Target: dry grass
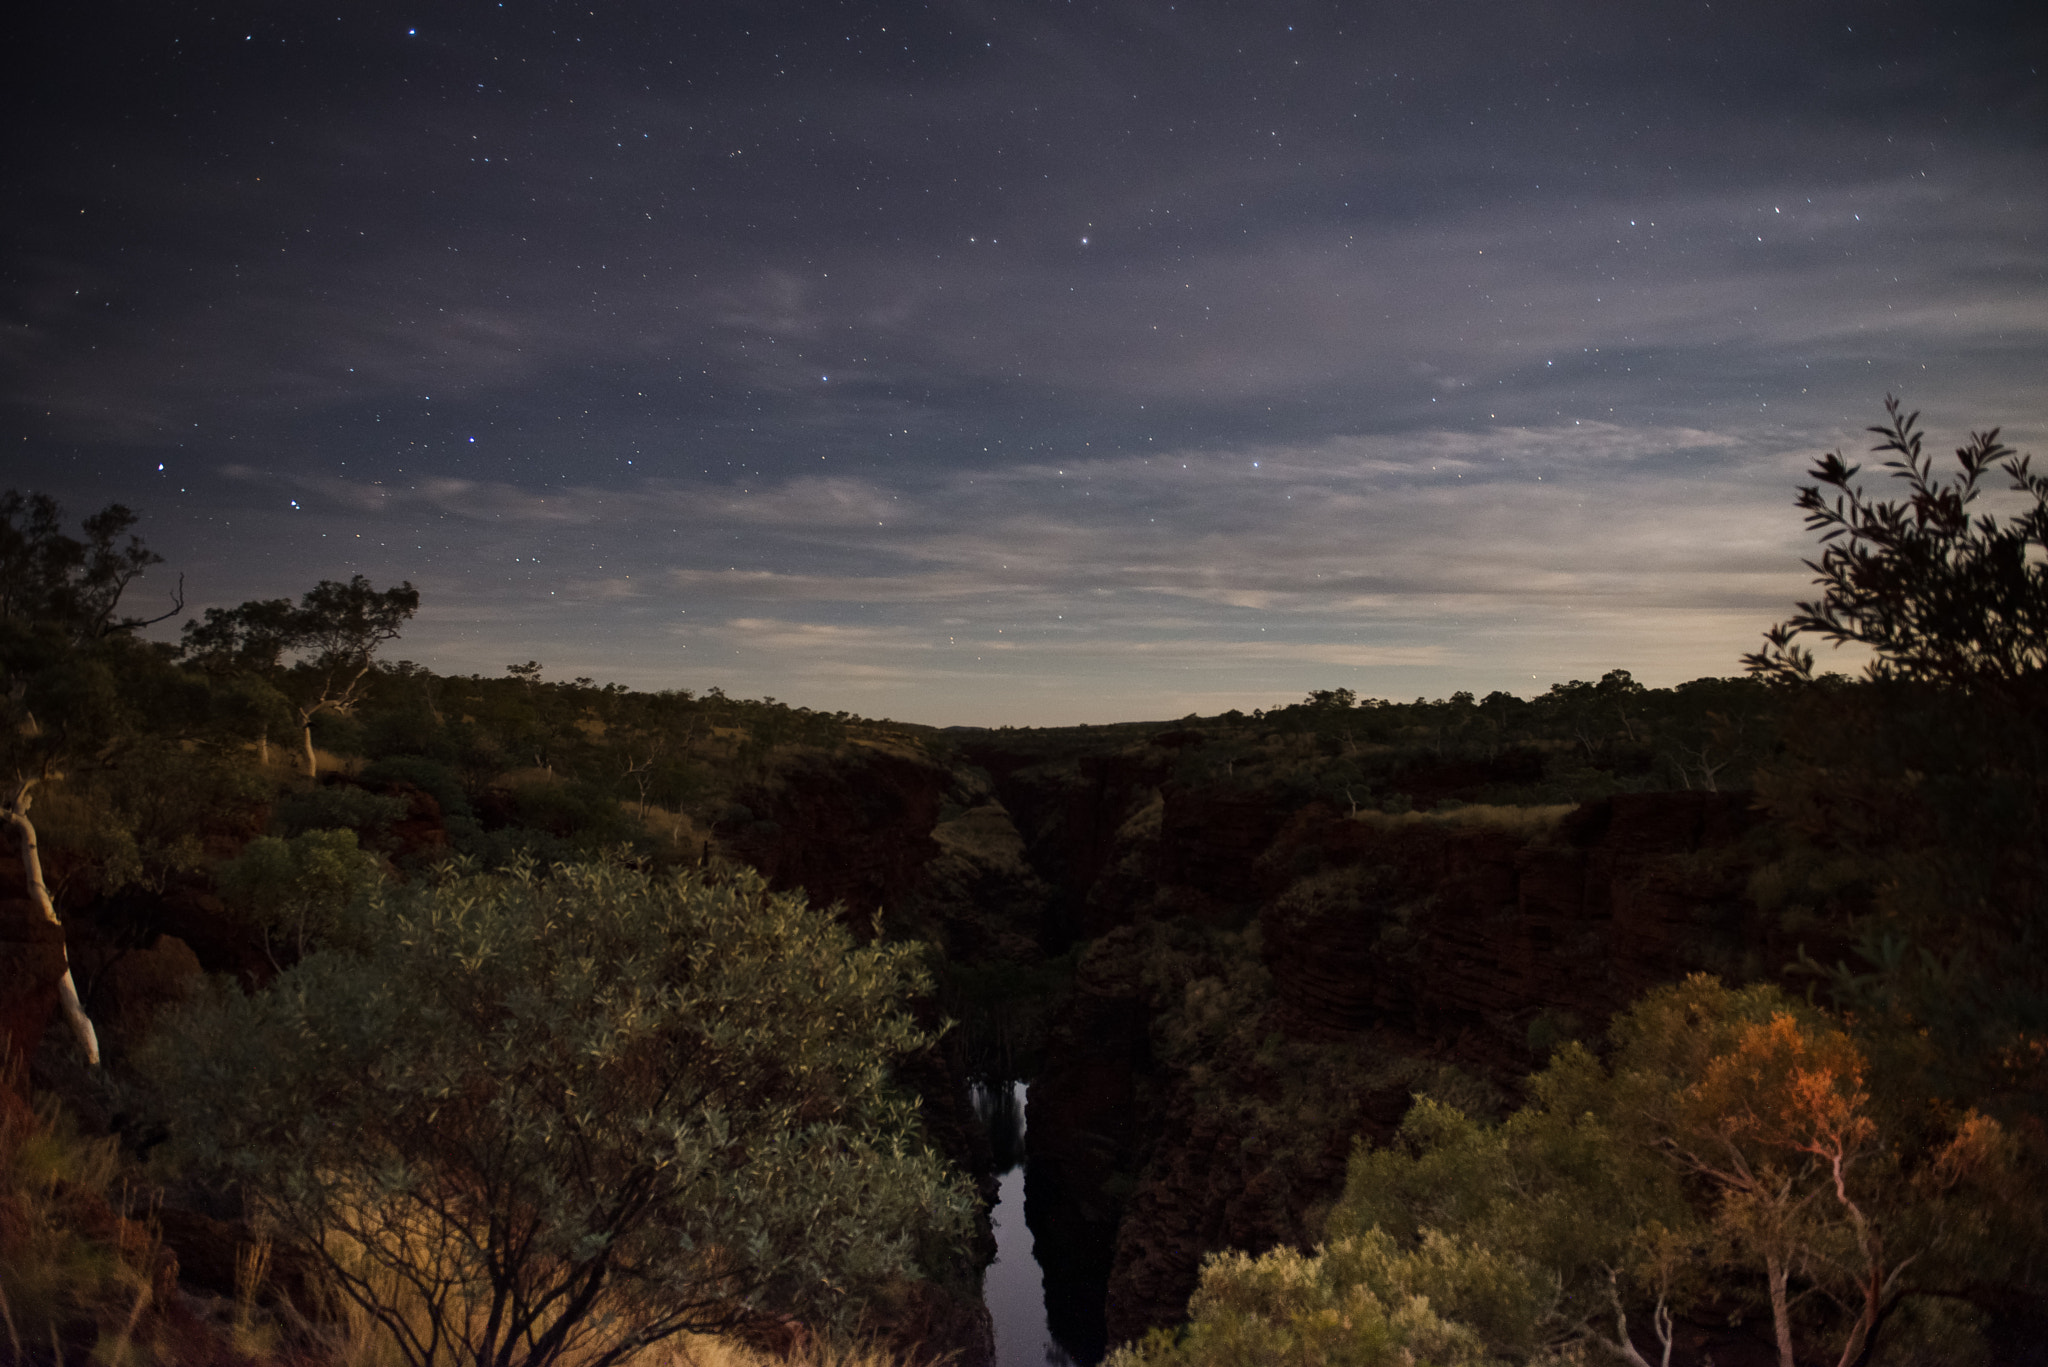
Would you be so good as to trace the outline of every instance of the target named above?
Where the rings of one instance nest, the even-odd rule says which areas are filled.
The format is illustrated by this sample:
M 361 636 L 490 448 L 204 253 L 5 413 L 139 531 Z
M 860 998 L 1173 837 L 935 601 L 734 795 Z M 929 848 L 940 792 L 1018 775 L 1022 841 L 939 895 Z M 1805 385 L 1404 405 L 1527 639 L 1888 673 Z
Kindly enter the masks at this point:
M 751 1348 L 735 1340 L 707 1335 L 682 1335 L 642 1350 L 626 1359 L 621 1367 L 907 1367 L 908 1359 L 879 1349 L 814 1347 L 780 1355 Z M 404 1359 L 386 1332 L 359 1309 L 351 1307 L 348 1324 L 330 1341 L 328 1360 L 336 1367 L 403 1367 Z M 576 1358 L 566 1358 L 566 1367 L 581 1367 Z
M 647 1350 L 634 1360 L 632 1367 L 905 1367 L 906 1358 L 874 1348 L 814 1348 L 783 1356 L 761 1352 L 726 1339 L 704 1336 L 690 1336 Z
M 0 1174 L 0 1357 L 26 1362 L 49 1341 L 52 1362 L 74 1358 L 89 1341 L 93 1360 L 114 1367 L 138 1367 L 153 1359 L 161 1249 L 153 1222 L 131 1210 L 115 1140 L 82 1137 L 50 1097 L 32 1105 L 20 1097 L 18 1063 L 10 1059 L 0 1064 Z
M 721 1336 L 683 1334 L 636 1352 L 623 1360 L 623 1367 L 908 1367 L 906 1358 L 870 1347 L 833 1346 L 817 1342 L 786 1354 L 764 1351 Z M 320 1340 L 320 1359 L 333 1367 L 404 1367 L 407 1361 L 391 1331 L 352 1300 L 336 1294 L 329 1305 L 333 1314 L 315 1334 Z M 329 1233 L 329 1251 L 349 1259 L 370 1282 L 376 1299 L 395 1308 L 416 1332 L 428 1328 L 427 1309 L 410 1287 L 403 1285 L 395 1272 L 373 1270 L 352 1240 L 337 1233 Z M 277 1342 L 277 1332 L 259 1320 L 253 1327 L 239 1313 L 234 1328 L 235 1345 L 256 1360 L 267 1360 L 264 1351 Z M 266 1245 L 250 1257 L 239 1288 L 243 1302 L 254 1301 L 260 1292 L 268 1250 Z M 586 1367 L 611 1340 L 601 1333 L 586 1350 L 559 1358 L 564 1367 Z M 305 1329 L 312 1326 L 292 1314 Z
M 694 851 L 700 848 L 710 836 L 708 832 L 699 831 L 687 811 L 673 810 L 656 803 L 648 803 L 643 810 L 638 802 L 629 798 L 621 802 L 622 811 L 639 824 L 658 846 L 667 845 L 679 851 Z
M 1425 825 L 1493 830 L 1533 839 L 1551 834 L 1565 815 L 1574 810 L 1574 803 L 1536 806 L 1503 806 L 1483 804 L 1466 805 L 1441 811 L 1416 811 L 1394 814 L 1364 809 L 1358 812 L 1351 819 L 1385 828 Z

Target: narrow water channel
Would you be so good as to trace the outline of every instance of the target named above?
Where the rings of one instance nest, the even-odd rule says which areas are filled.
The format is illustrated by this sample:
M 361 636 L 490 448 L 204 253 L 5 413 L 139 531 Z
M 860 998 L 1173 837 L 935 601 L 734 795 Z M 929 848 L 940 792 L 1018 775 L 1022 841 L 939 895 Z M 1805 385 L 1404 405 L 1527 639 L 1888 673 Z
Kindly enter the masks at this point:
M 1048 1324 L 1043 1273 L 1035 1257 L 1034 1238 L 1025 1218 L 1025 1186 L 1027 1178 L 1024 1139 L 1027 1120 L 1026 1085 L 1020 1081 L 1003 1088 L 975 1087 L 974 1105 L 989 1133 L 999 1181 L 999 1200 L 992 1214 L 998 1256 L 984 1276 L 984 1299 L 991 1315 L 997 1367 L 1086 1367 L 1055 1340 Z

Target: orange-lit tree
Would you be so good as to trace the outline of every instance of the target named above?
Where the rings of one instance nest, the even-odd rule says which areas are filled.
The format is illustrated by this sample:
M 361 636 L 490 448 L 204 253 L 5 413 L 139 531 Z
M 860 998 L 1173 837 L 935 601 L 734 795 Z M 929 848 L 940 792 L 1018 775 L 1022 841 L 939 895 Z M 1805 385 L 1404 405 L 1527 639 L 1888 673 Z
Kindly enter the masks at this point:
M 1942 1264 L 1968 1260 L 2012 1153 L 1997 1123 L 1970 1111 L 1929 1127 L 1911 1116 L 1881 1119 L 1870 1094 L 1865 1054 L 1836 1020 L 1765 985 L 1735 991 L 1701 975 L 1646 997 L 1616 1023 L 1613 1103 L 1619 1116 L 1683 1171 L 1703 1180 L 1707 1218 L 1719 1260 L 1762 1272 L 1780 1364 L 1792 1367 L 1799 1339 L 1793 1314 L 1801 1298 L 1821 1302 L 1807 1324 L 1829 1341 L 1841 1367 L 1864 1361 L 1879 1328 L 1903 1296 L 1961 1280 Z
M 1924 1108 L 1898 1114 L 1871 1093 L 1865 1056 L 1838 1020 L 1767 985 L 1735 990 L 1703 975 L 1651 993 L 1615 1023 L 1611 1061 L 1569 1044 L 1529 1084 L 1531 1101 L 1496 1127 L 1423 1097 L 1390 1148 L 1359 1147 L 1316 1254 L 1224 1255 L 1208 1263 L 1184 1333 L 1157 1335 L 1120 1360 L 1120 1367 L 1214 1367 L 1245 1360 L 1409 1361 L 1417 1353 L 1455 1362 L 1618 1361 L 1649 1367 L 1641 1325 L 1657 1340 L 1650 1353 L 1670 1364 L 1680 1318 L 1755 1298 L 1768 1308 L 1780 1367 L 1824 1361 L 1847 1367 L 1871 1362 L 1884 1327 L 1907 1301 L 1966 1296 L 2001 1246 L 2016 1243 L 2037 1218 L 2014 1181 L 2020 1156 L 2006 1131 L 1985 1116 Z

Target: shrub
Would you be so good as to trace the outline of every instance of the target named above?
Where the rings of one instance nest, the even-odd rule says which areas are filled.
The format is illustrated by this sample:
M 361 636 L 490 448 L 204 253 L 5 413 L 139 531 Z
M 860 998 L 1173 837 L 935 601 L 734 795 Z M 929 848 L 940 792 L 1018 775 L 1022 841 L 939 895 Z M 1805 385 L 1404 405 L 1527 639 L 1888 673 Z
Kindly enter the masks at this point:
M 311 830 L 288 839 L 261 837 L 219 870 L 218 879 L 223 899 L 237 916 L 260 931 L 274 963 L 281 952 L 300 958 L 314 946 L 349 939 L 348 913 L 353 903 L 382 880 L 381 866 L 375 856 L 361 850 L 354 830 Z
M 1386 1235 L 1374 1231 L 1360 1238 L 1342 1240 L 1309 1256 L 1283 1248 L 1258 1257 L 1230 1251 L 1207 1258 L 1190 1309 L 1191 1323 L 1179 1334 L 1161 1330 L 1111 1356 L 1107 1367 L 1237 1367 L 1241 1364 L 1289 1362 L 1325 1364 L 1329 1367 L 1410 1367 L 1419 1362 L 1438 1367 L 1489 1367 L 1496 1362 L 1478 1333 L 1439 1314 L 1430 1292 L 1442 1292 L 1447 1281 L 1513 1302 L 1541 1292 L 1524 1269 L 1504 1266 L 1483 1252 L 1438 1239 L 1417 1254 L 1403 1254 Z
M 387 827 L 406 816 L 409 806 L 406 799 L 379 795 L 353 785 L 333 784 L 290 795 L 278 802 L 271 825 L 277 833 L 290 837 L 317 830 L 347 829 L 367 834 Z
M 322 1261 L 339 1288 L 393 1333 L 411 1363 L 575 1360 L 600 1367 L 679 1331 L 718 1329 L 765 1310 L 843 1325 L 857 1312 L 863 1290 L 915 1270 L 921 1253 L 964 1231 L 973 1197 L 922 1140 L 914 1106 L 891 1081 L 892 1060 L 931 1043 L 906 1012 L 905 997 L 926 987 L 917 946 L 858 946 L 830 914 L 749 874 L 655 877 L 614 863 L 484 875 L 459 866 L 370 903 L 362 952 L 316 951 L 254 996 L 229 990 L 179 1017 L 147 1054 L 180 1151 L 205 1171 L 240 1184 L 264 1217 Z

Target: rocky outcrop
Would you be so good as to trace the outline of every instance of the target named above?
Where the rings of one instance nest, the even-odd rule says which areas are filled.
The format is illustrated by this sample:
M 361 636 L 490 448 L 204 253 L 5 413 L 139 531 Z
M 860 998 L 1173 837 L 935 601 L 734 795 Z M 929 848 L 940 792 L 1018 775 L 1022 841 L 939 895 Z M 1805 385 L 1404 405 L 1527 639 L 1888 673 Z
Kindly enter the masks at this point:
M 939 849 L 931 834 L 954 782 L 946 769 L 920 757 L 872 747 L 853 747 L 842 753 L 803 752 L 789 757 L 768 780 L 739 791 L 732 811 L 715 829 L 725 848 L 781 888 L 803 888 L 816 904 L 842 904 L 850 921 L 864 926 L 877 911 L 901 902 Z
M 1093 939 L 1129 917 L 1132 896 L 1095 896 L 1130 850 L 1126 824 L 1153 801 L 1172 770 L 1172 754 L 1160 748 L 1069 753 L 995 740 L 979 740 L 962 745 L 961 757 L 986 776 L 1020 833 L 1028 862 L 1049 889 L 1041 947 L 1052 955 L 1064 952 L 1074 940 Z
M 1260 913 L 1266 955 L 1289 1028 L 1343 1032 L 1390 1024 L 1420 1035 L 1443 1036 L 1484 1020 L 1567 1013 L 1596 1026 L 1650 987 L 1702 968 L 1743 975 L 1745 956 L 1762 947 L 1744 889 L 1746 869 L 1738 841 L 1755 819 L 1743 794 L 1669 793 L 1623 795 L 1586 805 L 1537 838 L 1483 824 L 1343 819 L 1321 807 L 1300 812 L 1264 861 L 1316 869 L 1266 902 Z

